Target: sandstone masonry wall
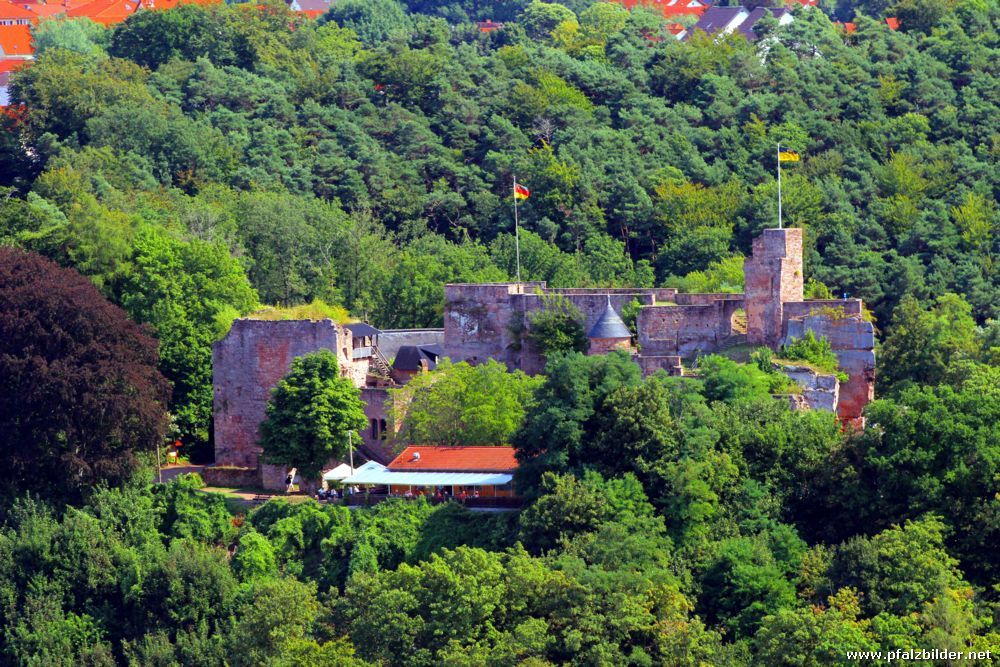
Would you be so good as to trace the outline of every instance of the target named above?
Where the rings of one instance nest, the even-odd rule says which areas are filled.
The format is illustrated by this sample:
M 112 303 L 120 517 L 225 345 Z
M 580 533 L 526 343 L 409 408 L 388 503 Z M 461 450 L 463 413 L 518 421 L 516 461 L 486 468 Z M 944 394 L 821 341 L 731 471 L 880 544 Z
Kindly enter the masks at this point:
M 850 299 L 814 300 L 791 302 L 785 302 L 783 306 L 783 312 L 785 320 L 800 318 L 814 313 L 838 311 L 844 316 L 860 316 L 863 311 L 861 299 L 854 298 Z
M 803 390 L 802 395 L 805 400 L 806 405 L 809 409 L 836 412 L 839 402 L 840 384 L 836 375 L 818 373 L 807 367 L 802 366 L 788 365 L 781 368 L 782 372 L 801 386 Z
M 631 352 L 631 347 L 630 340 L 625 340 L 614 338 L 591 338 L 588 354 L 595 355 L 599 355 L 606 354 L 614 350 L 623 350 L 627 352 Z
M 633 357 L 634 361 L 639 365 L 644 377 L 651 375 L 661 370 L 672 376 L 682 376 L 682 366 L 681 357 L 676 355 L 652 356 L 643 355 Z
M 370 425 L 362 431 L 362 445 L 359 449 L 369 458 L 383 464 L 390 462 L 392 458 L 392 451 L 387 439 L 391 431 L 395 429 L 395 425 L 390 422 L 386 402 L 389 397 L 387 389 L 383 387 L 366 387 L 361 389 L 361 398 L 365 403 L 365 413 Z M 373 438 L 371 426 L 371 420 L 376 420 L 380 432 Z M 385 422 L 386 437 L 382 437 L 381 423 Z
M 343 369 L 356 381 L 360 365 L 350 359 L 352 345 L 349 330 L 340 327 L 330 320 L 314 321 L 270 321 L 237 319 L 225 338 L 213 345 L 213 404 L 216 465 L 257 468 L 260 451 L 259 430 L 272 389 L 288 371 L 293 358 L 322 349 L 328 349 L 336 353 Z
M 850 377 L 846 383 L 841 383 L 837 408 L 838 417 L 845 423 L 863 427 L 863 411 L 866 405 L 874 399 L 875 347 L 874 327 L 871 323 L 859 317 L 831 318 L 824 315 L 810 315 L 800 319 L 788 320 L 786 328 L 789 338 L 801 338 L 809 329 L 818 337 L 826 337 L 838 358 L 839 368 Z
M 753 241 L 752 255 L 746 259 L 744 264 L 745 284 L 745 299 L 747 319 L 747 343 L 773 347 L 777 345 L 782 335 L 784 317 L 782 305 L 786 302 L 803 302 L 802 228 L 766 229 Z
M 732 315 L 744 305 L 741 299 L 715 299 L 704 305 L 653 306 L 641 308 L 637 317 L 638 341 L 641 355 L 676 355 L 687 357 L 716 350 L 722 341 L 732 335 Z

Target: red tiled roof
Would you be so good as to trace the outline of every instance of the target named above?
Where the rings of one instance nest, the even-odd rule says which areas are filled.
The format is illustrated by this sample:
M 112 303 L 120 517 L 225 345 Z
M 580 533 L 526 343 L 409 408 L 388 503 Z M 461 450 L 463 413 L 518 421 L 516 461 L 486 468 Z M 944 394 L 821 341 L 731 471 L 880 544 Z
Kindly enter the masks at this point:
M 900 20 L 895 17 L 886 17 L 885 21 L 888 27 L 892 30 L 898 30 L 900 26 Z
M 477 26 L 481 33 L 489 33 L 496 30 L 502 29 L 505 25 L 503 23 L 499 23 L 488 19 L 489 20 L 481 21 L 477 22 Z
M 694 15 L 699 16 L 709 7 L 708 3 L 701 0 L 618 0 L 619 3 L 628 9 L 632 9 L 640 4 L 654 10 L 658 11 L 665 17 L 670 17 L 686 15 Z
M 124 21 L 138 9 L 140 0 L 95 0 L 72 8 L 66 13 L 70 17 L 86 17 L 96 22 L 107 26 Z
M 0 74 L 8 73 L 13 71 L 30 61 L 22 59 L 0 59 Z
M 170 9 L 183 4 L 194 4 L 206 6 L 220 4 L 225 0 L 142 0 L 142 5 L 144 9 L 154 9 L 159 10 Z
M 0 1 L 0 20 L 35 19 L 35 14 L 24 8 L 21 4 L 17 4 L 7 1 Z
M 54 2 L 45 4 L 39 3 L 34 3 L 30 5 L 29 11 L 36 16 L 34 18 L 46 18 L 55 16 L 60 14 L 64 14 L 68 11 L 68 7 L 63 4 Z
M 387 466 L 390 471 L 428 471 L 451 472 L 512 472 L 519 466 L 514 454 L 514 448 L 505 446 L 471 446 L 465 447 L 412 445 L 406 448 Z
M 31 55 L 33 52 L 32 40 L 30 30 L 30 25 L 0 25 L 0 55 L 5 56 L 22 56 Z

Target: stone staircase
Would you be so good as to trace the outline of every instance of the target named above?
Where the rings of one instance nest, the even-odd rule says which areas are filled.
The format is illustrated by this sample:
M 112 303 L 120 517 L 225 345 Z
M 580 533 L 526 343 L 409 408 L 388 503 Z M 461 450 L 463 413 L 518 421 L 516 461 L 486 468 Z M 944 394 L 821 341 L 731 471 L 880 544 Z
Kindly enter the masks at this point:
M 733 334 L 723 339 L 718 346 L 717 351 L 721 352 L 738 346 L 747 344 L 747 334 L 743 333 L 744 334 Z
M 389 379 L 391 376 L 391 368 L 389 363 L 377 346 L 372 345 L 372 354 L 369 363 L 369 374 Z

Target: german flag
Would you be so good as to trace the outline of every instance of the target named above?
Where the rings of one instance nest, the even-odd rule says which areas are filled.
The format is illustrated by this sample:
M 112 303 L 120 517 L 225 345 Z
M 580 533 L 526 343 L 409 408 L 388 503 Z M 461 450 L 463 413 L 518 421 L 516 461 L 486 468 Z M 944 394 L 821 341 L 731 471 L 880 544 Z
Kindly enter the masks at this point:
M 798 153 L 793 151 L 779 151 L 778 158 L 779 156 L 779 162 L 800 162 L 800 157 Z
M 519 184 L 515 183 L 514 188 L 514 195 L 516 199 L 524 200 L 530 198 L 530 191 L 526 188 Z

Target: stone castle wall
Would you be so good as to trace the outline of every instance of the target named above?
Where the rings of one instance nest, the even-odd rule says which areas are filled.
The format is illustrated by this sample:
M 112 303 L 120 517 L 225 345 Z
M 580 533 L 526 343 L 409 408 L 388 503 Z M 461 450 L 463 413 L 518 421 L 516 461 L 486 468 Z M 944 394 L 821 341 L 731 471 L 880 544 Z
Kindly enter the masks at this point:
M 653 305 L 657 292 L 674 294 L 674 290 L 608 289 L 547 289 L 543 283 L 519 284 L 453 284 L 445 286 L 444 331 L 444 355 L 454 362 L 466 361 L 474 364 L 493 359 L 530 374 L 540 373 L 546 360 L 529 337 L 531 313 L 543 309 L 545 295 L 558 293 L 582 313 L 584 329 L 589 330 L 602 315 L 609 299 L 619 313 L 635 300 L 641 305 Z
M 783 312 L 785 321 L 802 318 L 807 315 L 827 313 L 838 317 L 849 316 L 861 316 L 863 312 L 863 304 L 861 299 L 848 299 L 816 300 L 783 303 Z
M 710 305 L 718 301 L 739 300 L 742 305 L 743 298 L 743 294 L 725 293 L 677 293 L 672 301 L 678 305 Z
M 511 294 L 526 287 L 509 284 L 455 284 L 445 286 L 444 333 L 444 355 L 455 362 L 464 361 L 478 364 L 492 358 L 511 365 L 511 349 L 515 336 L 511 329 L 513 314 Z
M 216 466 L 252 469 L 258 472 L 260 485 L 269 489 L 284 489 L 285 467 L 260 464 L 259 427 L 265 416 L 266 406 L 273 388 L 287 373 L 294 358 L 323 349 L 336 353 L 342 375 L 351 379 L 355 386 L 363 386 L 368 370 L 368 360 L 352 360 L 352 337 L 350 331 L 329 320 L 312 321 L 306 320 L 273 321 L 237 319 L 227 336 L 213 346 L 213 405 Z
M 630 340 L 626 339 L 610 338 L 590 338 L 589 343 L 588 355 L 600 355 L 607 354 L 615 350 L 622 350 L 627 352 L 631 352 L 631 347 Z
M 217 465 L 256 468 L 261 450 L 258 444 L 259 430 L 272 389 L 287 373 L 294 358 L 322 349 L 334 351 L 342 362 L 351 360 L 344 358 L 343 349 L 350 351 L 350 333 L 330 320 L 314 321 L 270 321 L 237 319 L 225 338 L 213 345 L 213 407 Z
M 863 427 L 863 410 L 874 398 L 875 352 L 874 324 L 859 317 L 832 318 L 825 315 L 810 315 L 805 317 L 788 321 L 786 327 L 788 338 L 801 338 L 809 329 L 818 337 L 827 337 L 837 357 L 840 369 L 848 375 L 848 380 L 840 385 L 837 412 L 839 418 L 845 423 Z
M 656 356 L 642 355 L 634 357 L 635 362 L 639 365 L 644 377 L 650 376 L 661 370 L 672 376 L 682 376 L 682 366 L 681 357 L 676 355 Z
M 732 335 L 732 316 L 745 305 L 740 298 L 708 300 L 707 305 L 653 306 L 641 308 L 637 317 L 638 343 L 641 355 L 674 355 L 688 357 L 718 349 L 723 340 Z
M 481 362 L 492 358 L 530 374 L 542 372 L 545 360 L 527 336 L 531 313 L 543 307 L 543 293 L 560 294 L 582 311 L 588 331 L 606 308 L 608 296 L 618 313 L 636 298 L 641 304 L 636 320 L 638 352 L 635 358 L 646 375 L 662 368 L 676 374 L 680 369 L 679 358 L 714 352 L 740 341 L 732 327 L 735 313 L 745 309 L 747 323 L 746 344 L 778 348 L 790 335 L 801 337 L 804 324 L 829 340 L 850 380 L 838 389 L 837 412 L 846 422 L 859 423 L 862 409 L 874 396 L 874 329 L 862 318 L 863 306 L 859 299 L 804 301 L 802 229 L 764 229 L 753 242 L 753 254 L 744 261 L 745 293 L 683 294 L 672 288 L 640 289 L 546 289 L 543 283 L 524 284 L 450 285 L 446 287 L 444 354 L 454 361 Z
M 396 429 L 388 414 L 387 403 L 389 395 L 386 387 L 366 387 L 361 389 L 361 398 L 365 403 L 365 414 L 368 419 L 368 426 L 362 430 L 362 442 L 360 448 L 368 459 L 385 464 L 392 460 L 392 450 L 388 440 L 390 435 L 388 431 Z M 377 429 L 376 434 L 372 433 L 372 420 L 376 421 Z M 384 429 L 381 422 L 385 422 Z
M 588 332 L 610 302 L 619 313 L 638 300 L 637 327 L 638 354 L 634 358 L 646 376 L 662 369 L 673 375 L 681 374 L 681 358 L 719 350 L 734 334 L 732 323 L 736 311 L 746 309 L 748 343 L 775 348 L 790 337 L 800 337 L 808 330 L 829 339 L 849 380 L 841 384 L 836 402 L 837 415 L 847 423 L 862 425 L 862 411 L 874 394 L 874 327 L 862 317 L 861 300 L 803 301 L 802 233 L 800 229 L 766 230 L 754 242 L 754 254 L 745 261 L 746 294 L 680 294 L 674 289 L 546 289 L 544 283 L 446 285 L 442 352 L 454 362 L 482 363 L 491 358 L 531 374 L 543 371 L 545 360 L 529 337 L 530 315 L 544 306 L 543 293 L 560 294 L 581 311 Z M 388 394 L 385 387 L 366 387 L 369 359 L 353 360 L 351 331 L 330 321 L 268 321 L 241 319 L 235 322 L 227 337 L 213 346 L 216 465 L 231 470 L 256 470 L 265 488 L 284 488 L 285 467 L 259 465 L 259 429 L 272 388 L 285 376 L 294 358 L 323 348 L 336 352 L 343 373 L 361 388 L 369 423 L 358 446 L 367 457 L 383 462 L 391 459 L 390 447 L 382 436 L 382 421 L 392 430 L 385 405 Z M 619 341 L 595 341 L 595 354 L 617 345 Z M 822 403 L 827 396 L 818 394 L 813 402 Z M 370 421 L 375 420 L 379 427 L 373 435 Z

